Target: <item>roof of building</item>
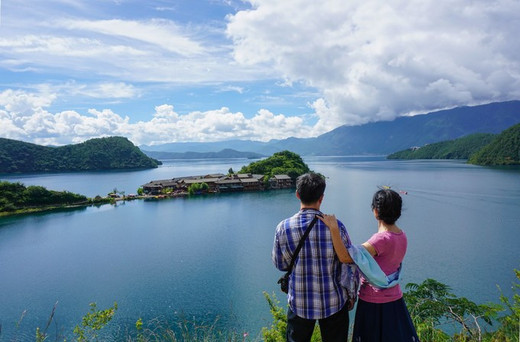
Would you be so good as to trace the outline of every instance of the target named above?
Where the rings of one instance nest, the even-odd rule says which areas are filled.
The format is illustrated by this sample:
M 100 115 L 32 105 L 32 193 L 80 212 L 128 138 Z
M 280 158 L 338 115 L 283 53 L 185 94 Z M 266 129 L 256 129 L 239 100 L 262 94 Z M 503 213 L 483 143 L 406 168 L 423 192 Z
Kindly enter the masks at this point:
M 274 175 L 274 178 L 278 180 L 283 180 L 292 179 L 287 175 Z
M 241 182 L 241 180 L 237 179 L 221 179 L 216 182 L 218 184 L 240 184 Z
M 243 183 L 259 183 L 259 180 L 255 178 L 248 178 L 246 179 L 241 179 L 240 181 Z

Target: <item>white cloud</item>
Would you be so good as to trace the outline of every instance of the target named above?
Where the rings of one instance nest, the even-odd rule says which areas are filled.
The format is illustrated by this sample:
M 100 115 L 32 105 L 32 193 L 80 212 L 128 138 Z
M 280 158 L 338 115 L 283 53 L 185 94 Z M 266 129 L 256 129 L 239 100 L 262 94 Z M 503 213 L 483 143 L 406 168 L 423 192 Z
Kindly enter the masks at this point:
M 88 18 L 89 13 L 77 12 L 75 16 L 69 12 L 48 14 L 32 11 L 33 16 L 25 17 L 23 12 L 14 7 L 7 23 L 3 25 L 0 40 L 0 68 L 15 72 L 26 71 L 35 71 L 41 74 L 49 72 L 71 78 L 112 78 L 112 82 L 162 82 L 175 84 L 232 81 L 240 81 L 271 77 L 273 73 L 254 66 L 242 67 L 237 73 L 237 66 L 230 54 L 231 46 L 220 26 L 212 27 L 210 23 L 203 22 L 182 26 L 173 20 L 163 19 L 115 19 L 99 20 Z
M 232 139 L 248 139 L 265 141 L 293 136 L 311 136 L 313 128 L 305 125 L 304 121 L 297 117 L 288 117 L 281 114 L 276 115 L 263 108 L 251 118 L 247 118 L 240 112 L 232 112 L 226 107 L 215 110 L 195 111 L 182 115 L 174 111 L 173 105 L 167 104 L 157 106 L 150 120 L 131 123 L 129 117 L 118 114 L 109 109 L 89 109 L 85 115 L 71 110 L 51 114 L 47 109 L 56 98 L 55 94 L 46 99 L 46 95 L 29 93 L 19 90 L 7 90 L 0 93 L 0 136 L 40 144 L 60 145 L 80 142 L 91 138 L 118 135 L 127 137 L 137 145 L 146 145 L 166 143 L 174 141 L 216 141 Z
M 240 94 L 242 94 L 244 93 L 244 89 L 243 87 L 227 85 L 225 86 L 223 86 L 218 89 L 217 92 L 236 92 Z
M 190 38 L 173 22 L 166 20 L 153 19 L 149 21 L 134 21 L 113 19 L 111 20 L 66 20 L 61 23 L 62 27 L 69 30 L 80 30 L 89 34 L 95 33 L 115 37 L 119 37 L 128 38 L 143 42 L 186 57 L 201 54 L 205 52 L 204 46 Z
M 36 89 L 41 94 L 57 94 L 69 96 L 79 96 L 98 99 L 124 99 L 140 97 L 142 92 L 133 85 L 122 82 L 110 82 L 88 83 L 80 83 L 73 81 L 68 81 L 68 82 L 57 84 L 52 84 L 46 83 L 33 85 L 32 88 Z M 54 95 L 53 99 L 58 95 Z
M 113 1 L 89 2 L 74 0 L 63 0 L 46 3 L 31 0 L 20 5 L 8 4 L 9 14 L 2 23 L 0 42 L 0 72 L 7 77 L 0 86 L 0 135 L 59 144 L 82 141 L 90 137 L 119 134 L 144 144 L 178 141 L 209 141 L 236 138 L 267 140 L 273 138 L 316 136 L 344 124 L 358 124 L 449 107 L 515 99 L 520 99 L 520 2 L 515 0 L 471 1 L 405 1 L 283 0 L 248 0 L 251 6 L 225 1 L 232 8 L 249 8 L 227 17 L 227 22 L 219 22 L 214 15 L 203 23 L 186 18 L 175 20 L 175 9 L 163 2 L 124 2 L 125 11 Z M 178 114 L 169 102 L 176 94 L 157 93 L 155 89 L 181 89 L 184 85 L 215 89 L 221 84 L 220 92 L 237 92 L 231 96 L 221 96 L 222 101 L 237 101 L 219 104 L 219 109 Z M 125 99 L 136 99 L 157 106 L 149 121 L 130 120 L 126 116 L 109 109 L 97 108 L 84 113 L 68 110 L 52 113 L 48 109 L 59 99 L 60 108 L 69 103 L 76 108 L 99 99 L 124 105 Z M 312 112 L 296 117 L 272 113 L 274 106 L 286 108 L 297 102 L 299 112 L 306 102 Z M 265 108 L 245 115 L 235 106 L 253 103 Z M 198 108 L 187 98 L 182 100 L 184 108 Z M 148 17 L 150 7 L 162 19 Z M 270 90 L 260 97 L 258 90 L 265 87 Z M 279 94 L 271 81 L 284 88 Z M 37 85 L 24 84 L 25 80 L 33 80 Z M 26 91 L 8 89 L 20 87 Z M 307 121 L 317 121 L 310 127 Z
M 50 106 L 56 97 L 54 94 L 39 94 L 29 93 L 19 90 L 8 89 L 0 93 L 0 107 L 5 108 L 6 113 L 20 118 L 21 117 L 31 116 L 41 108 Z
M 234 58 L 243 65 L 269 64 L 273 66 L 288 82 L 301 81 L 321 91 L 322 97 L 312 105 L 320 119 L 318 127 L 331 129 L 340 124 L 356 124 L 380 120 L 388 120 L 408 113 L 469 104 L 516 99 L 520 98 L 520 41 L 516 38 L 520 29 L 520 2 L 514 0 L 441 2 L 437 1 L 382 1 L 373 0 L 350 2 L 339 0 L 310 1 L 306 0 L 281 1 L 271 0 L 251 0 L 252 10 L 239 12 L 228 18 L 227 34 L 234 40 Z

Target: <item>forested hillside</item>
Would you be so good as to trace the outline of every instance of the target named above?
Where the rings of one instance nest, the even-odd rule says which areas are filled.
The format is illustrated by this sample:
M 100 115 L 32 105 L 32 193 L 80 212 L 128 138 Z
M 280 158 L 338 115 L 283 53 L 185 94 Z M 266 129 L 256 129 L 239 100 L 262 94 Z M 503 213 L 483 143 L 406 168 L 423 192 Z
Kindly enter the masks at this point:
M 468 161 L 470 164 L 485 165 L 520 165 L 520 123 L 505 130 L 500 134 L 489 144 L 474 154 Z
M 0 173 L 19 173 L 42 172 L 98 170 L 154 168 L 158 166 L 160 162 L 147 156 L 129 140 L 123 137 L 109 137 L 89 140 L 79 144 L 56 147 L 48 147 L 15 140 L 0 138 Z
M 497 136 L 493 134 L 481 133 L 476 133 L 457 139 L 430 144 L 420 147 L 416 147 L 404 150 L 388 155 L 386 159 L 468 159 L 473 154 L 491 142 Z

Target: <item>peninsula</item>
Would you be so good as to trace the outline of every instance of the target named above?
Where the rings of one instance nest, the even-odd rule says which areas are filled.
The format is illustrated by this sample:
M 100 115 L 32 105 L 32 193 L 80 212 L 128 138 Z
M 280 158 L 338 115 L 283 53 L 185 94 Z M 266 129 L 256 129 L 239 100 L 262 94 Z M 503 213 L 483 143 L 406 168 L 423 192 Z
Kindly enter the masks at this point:
M 283 151 L 272 154 L 274 155 L 265 159 L 254 162 L 244 167 L 236 174 L 231 168 L 227 174 L 211 174 L 196 176 L 179 177 L 170 179 L 158 180 L 152 181 L 143 185 L 138 191 L 139 195 L 158 196 L 164 197 L 181 196 L 191 194 L 214 193 L 249 191 L 260 191 L 270 189 L 284 189 L 294 187 L 296 178 L 300 175 L 310 171 L 309 167 L 305 164 L 299 155 L 290 151 Z

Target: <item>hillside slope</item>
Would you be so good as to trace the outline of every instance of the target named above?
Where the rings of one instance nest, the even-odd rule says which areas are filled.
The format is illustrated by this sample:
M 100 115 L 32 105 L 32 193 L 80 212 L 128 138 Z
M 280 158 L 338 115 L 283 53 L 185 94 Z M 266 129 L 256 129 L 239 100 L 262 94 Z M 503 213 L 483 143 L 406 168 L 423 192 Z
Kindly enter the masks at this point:
M 467 161 L 472 164 L 483 165 L 520 165 L 520 123 L 505 130 L 494 139 L 491 143 L 480 150 Z
M 155 168 L 161 163 L 147 156 L 127 139 L 122 137 L 109 137 L 89 140 L 79 144 L 56 147 L 48 147 L 15 140 L 0 138 L 0 173 L 18 173 L 95 170 L 126 169 Z
M 387 159 L 467 159 L 476 152 L 493 141 L 496 136 L 495 134 L 485 133 L 476 133 L 461 138 L 430 144 L 420 147 L 416 147 L 393 153 L 387 156 Z

